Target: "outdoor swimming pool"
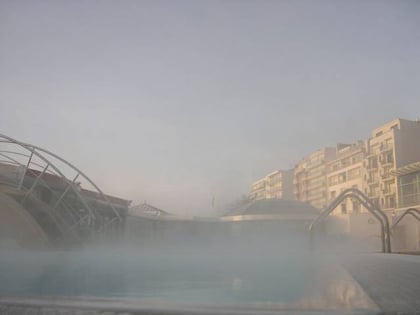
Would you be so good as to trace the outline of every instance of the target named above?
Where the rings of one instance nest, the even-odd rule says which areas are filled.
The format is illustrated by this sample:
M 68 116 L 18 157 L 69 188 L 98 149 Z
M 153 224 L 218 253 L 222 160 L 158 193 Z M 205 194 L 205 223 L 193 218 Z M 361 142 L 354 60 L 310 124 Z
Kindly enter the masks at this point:
M 0 258 L 0 296 L 5 297 L 41 297 L 47 299 L 67 298 L 104 299 L 111 301 L 126 301 L 125 305 L 141 308 L 158 309 L 231 309 L 324 311 L 343 311 L 357 313 L 377 313 L 377 307 L 344 269 L 333 258 L 322 258 L 306 253 L 291 255 L 257 254 L 239 254 L 230 252 L 188 251 L 177 250 L 136 252 L 127 250 L 92 249 L 79 251 L 53 251 L 43 252 L 21 251 L 2 251 Z

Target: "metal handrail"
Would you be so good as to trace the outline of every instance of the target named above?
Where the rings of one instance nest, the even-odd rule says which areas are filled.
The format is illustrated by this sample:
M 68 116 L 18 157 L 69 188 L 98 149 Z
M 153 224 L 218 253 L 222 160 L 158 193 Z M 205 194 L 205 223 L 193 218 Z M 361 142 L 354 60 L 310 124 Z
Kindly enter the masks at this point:
M 390 226 L 388 217 L 375 203 L 359 190 L 354 188 L 350 188 L 352 189 L 347 189 L 347 191 L 351 191 L 356 194 L 357 194 L 362 198 L 364 199 L 366 203 L 370 205 L 370 208 L 374 211 L 382 218 L 384 226 L 384 239 L 386 243 L 387 251 L 387 252 L 391 252 L 391 247 Z M 366 209 L 368 209 L 367 206 Z
M 411 215 L 415 218 L 420 222 L 420 210 L 415 208 L 408 208 L 410 209 L 406 209 L 397 219 L 393 224 L 392 226 L 392 230 L 396 229 L 395 228 L 402 220 L 406 215 Z
M 391 251 L 390 237 L 389 222 L 388 218 L 384 212 L 378 207 L 368 198 L 359 190 L 355 188 L 349 188 L 340 193 L 321 213 L 309 226 L 310 237 L 311 247 L 313 247 L 314 231 L 315 227 L 323 220 L 335 210 L 340 203 L 348 198 L 355 198 L 380 222 L 381 230 L 382 252 L 390 253 Z

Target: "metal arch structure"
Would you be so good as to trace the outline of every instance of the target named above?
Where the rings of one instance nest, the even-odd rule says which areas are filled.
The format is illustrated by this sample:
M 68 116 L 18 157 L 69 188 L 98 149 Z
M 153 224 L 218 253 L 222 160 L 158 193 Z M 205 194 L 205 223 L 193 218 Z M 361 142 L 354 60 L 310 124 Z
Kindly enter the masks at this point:
M 340 193 L 321 213 L 309 226 L 310 237 L 311 247 L 313 247 L 314 236 L 315 228 L 333 212 L 341 202 L 349 198 L 357 199 L 376 219 L 380 223 L 381 231 L 381 240 L 382 252 L 387 253 L 391 253 L 390 227 L 388 218 L 384 212 L 377 206 L 364 194 L 359 190 L 355 188 L 349 188 Z
M 410 215 L 412 216 L 420 222 L 420 210 L 415 208 L 408 208 L 410 209 L 406 209 L 396 220 L 392 225 L 391 229 L 394 230 L 396 227 L 402 220 L 405 216 Z
M 100 195 L 109 205 L 112 210 L 115 214 L 118 219 L 120 220 L 122 219 L 119 213 L 118 212 L 109 200 L 108 198 L 103 192 L 86 174 L 69 162 L 57 155 L 53 153 L 52 152 L 37 146 L 22 143 L 25 145 L 30 147 L 34 150 L 36 150 L 44 153 L 53 157 L 62 162 L 77 172 L 78 176 L 78 177 L 82 177 L 94 187 Z
M 85 236 L 91 236 L 96 233 L 119 228 L 123 222 L 123 218 L 106 195 L 102 191 L 85 173 L 63 158 L 49 151 L 38 146 L 19 141 L 6 135 L 0 134 L 0 143 L 14 149 L 4 150 L 0 145 L 0 165 L 14 167 L 19 170 L 14 178 L 1 177 L 0 181 L 14 187 L 19 193 L 18 200 L 23 205 L 28 202 L 41 204 L 44 219 L 49 218 L 56 226 L 55 241 L 70 237 L 81 239 L 77 230 L 83 227 Z M 95 189 L 90 192 L 95 194 L 96 198 L 106 209 L 107 214 L 105 221 L 99 210 L 83 194 L 76 180 L 83 180 Z M 47 189 L 53 194 L 53 204 L 45 205 L 33 192 L 38 186 Z M 52 188 L 50 183 L 43 178 L 49 175 L 60 182 L 64 189 L 58 192 Z M 67 178 L 64 171 L 57 164 L 63 163 L 72 173 L 72 179 Z M 26 187 L 24 183 L 29 174 L 31 178 L 30 186 Z

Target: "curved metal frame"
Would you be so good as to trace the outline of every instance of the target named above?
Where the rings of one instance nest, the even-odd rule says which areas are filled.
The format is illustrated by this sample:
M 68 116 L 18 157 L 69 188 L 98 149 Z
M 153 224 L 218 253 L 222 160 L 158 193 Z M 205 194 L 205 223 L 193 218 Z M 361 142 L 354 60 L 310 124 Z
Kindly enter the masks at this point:
M 419 210 L 415 208 L 408 208 L 410 209 L 406 209 L 397 219 L 392 225 L 391 229 L 394 230 L 396 226 L 400 223 L 405 216 L 410 214 L 411 215 L 415 218 L 420 222 L 420 210 Z
M 68 183 L 68 185 L 63 193 L 58 200 L 53 210 L 55 210 L 67 192 L 70 190 L 76 195 L 94 221 L 96 214 L 88 204 L 83 196 L 81 195 L 79 190 L 74 185 L 75 181 L 79 176 L 92 185 L 102 200 L 109 206 L 115 217 L 100 228 L 100 231 L 117 220 L 121 223 L 123 221 L 122 217 L 99 187 L 83 172 L 72 164 L 59 156 L 47 150 L 37 146 L 19 141 L 6 135 L 0 134 L 0 142 L 19 146 L 30 153 L 27 155 L 20 152 L 15 152 L 6 150 L 0 151 L 0 155 L 8 159 L 14 164 L 25 168 L 21 181 L 29 169 L 30 164 L 43 168 L 42 173 L 36 177 L 32 186 L 36 186 L 36 182 L 41 179 L 42 175 L 49 168 L 53 170 L 53 174 L 61 178 L 63 181 Z M 61 162 L 72 170 L 72 171 L 76 173 L 76 177 L 72 180 L 67 179 L 61 170 L 51 161 L 51 157 Z M 27 166 L 21 163 L 7 154 L 15 154 L 28 158 Z M 31 160 L 34 155 L 46 164 L 45 168 L 38 163 Z M 23 200 L 23 203 L 30 191 L 33 187 L 31 187 L 27 192 Z M 20 182 L 18 188 L 20 189 L 22 182 Z
M 64 163 L 75 171 L 95 188 L 103 199 L 107 202 L 118 219 L 122 219 L 119 213 L 112 204 L 107 197 L 97 185 L 84 173 L 79 169 L 69 162 L 65 160 L 59 156 L 47 150 L 40 147 L 28 144 L 27 145 L 37 150 L 45 153 L 52 156 L 53 157 Z
M 355 188 L 349 188 L 340 193 L 321 213 L 309 226 L 311 248 L 313 245 L 314 233 L 314 229 L 318 224 L 332 213 L 342 201 L 348 198 L 353 198 L 358 200 L 380 223 L 381 229 L 381 234 L 382 252 L 391 253 L 390 231 L 389 220 L 385 213 L 378 207 L 365 195 L 359 190 Z
M 0 151 L 0 155 L 8 159 L 6 162 L 12 165 L 18 165 L 24 168 L 25 170 L 18 185 L 18 189 L 21 190 L 23 181 L 25 176 L 26 172 L 33 172 L 28 168 L 30 164 L 32 164 L 40 168 L 40 169 L 44 169 L 44 166 L 40 164 L 33 161 L 28 162 L 26 166 L 17 160 L 1 152 L 22 156 L 31 159 L 31 155 L 28 155 L 21 153 L 10 151 Z M 52 210 L 55 210 L 64 197 L 66 192 L 71 188 L 69 184 L 65 191 L 60 197 L 61 200 L 58 201 Z M 48 184 L 44 181 L 43 181 L 41 177 L 37 176 L 36 180 L 39 180 L 45 187 L 50 188 Z M 48 212 L 46 213 L 58 224 L 57 218 Z M 23 204 L 26 199 L 29 195 L 30 191 L 28 191 L 25 196 L 21 203 Z M 62 201 L 63 206 L 68 210 L 68 206 Z M 79 175 L 77 175 L 71 183 L 73 184 Z M 58 225 L 58 228 L 63 232 L 64 232 L 61 226 Z M 88 210 L 89 214 L 93 215 L 92 211 Z M 70 212 L 72 211 L 68 211 L 70 215 L 74 217 L 74 215 Z

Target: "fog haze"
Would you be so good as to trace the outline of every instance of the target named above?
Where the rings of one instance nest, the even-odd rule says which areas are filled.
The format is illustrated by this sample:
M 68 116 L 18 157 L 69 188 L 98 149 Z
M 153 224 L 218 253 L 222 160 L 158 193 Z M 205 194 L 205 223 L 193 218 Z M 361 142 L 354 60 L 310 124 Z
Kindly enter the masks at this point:
M 66 158 L 88 174 L 105 192 L 139 202 L 147 202 L 171 212 L 182 214 L 210 215 L 213 195 L 218 209 L 247 192 L 251 183 L 272 170 L 290 168 L 301 158 L 320 147 L 367 138 L 373 128 L 396 117 L 415 119 L 420 116 L 420 3 L 416 1 L 160 1 L 0 1 L 0 133 L 44 147 Z

